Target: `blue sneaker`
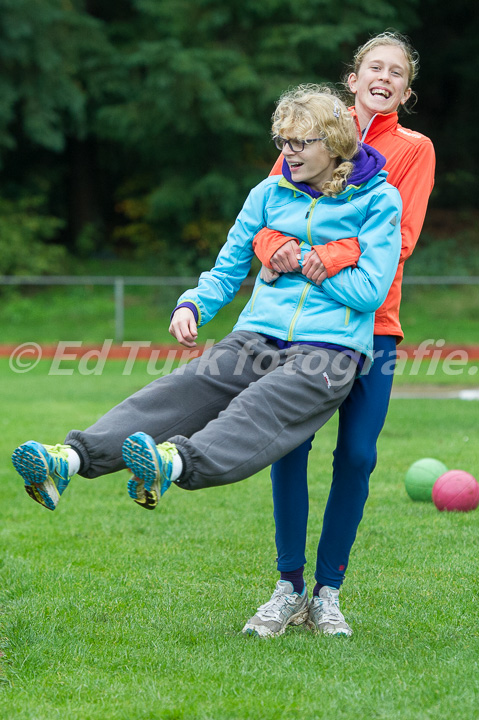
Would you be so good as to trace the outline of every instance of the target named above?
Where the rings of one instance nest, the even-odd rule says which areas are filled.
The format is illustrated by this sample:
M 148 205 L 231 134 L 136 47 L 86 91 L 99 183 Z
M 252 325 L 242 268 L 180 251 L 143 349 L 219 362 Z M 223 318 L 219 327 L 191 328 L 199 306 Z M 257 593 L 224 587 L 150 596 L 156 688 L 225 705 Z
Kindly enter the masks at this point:
M 176 445 L 166 442 L 156 445 L 153 438 L 141 431 L 132 435 L 125 440 L 122 451 L 124 462 L 134 475 L 128 482 L 128 493 L 133 500 L 146 509 L 155 509 L 160 498 L 170 486 L 173 463 L 173 457 L 177 452 Z
M 12 462 L 15 468 L 24 480 L 26 493 L 34 500 L 49 510 L 55 510 L 60 498 L 70 481 L 68 470 L 68 452 L 69 446 L 58 444 L 54 446 L 44 445 L 34 441 L 29 441 L 16 448 L 12 456 Z

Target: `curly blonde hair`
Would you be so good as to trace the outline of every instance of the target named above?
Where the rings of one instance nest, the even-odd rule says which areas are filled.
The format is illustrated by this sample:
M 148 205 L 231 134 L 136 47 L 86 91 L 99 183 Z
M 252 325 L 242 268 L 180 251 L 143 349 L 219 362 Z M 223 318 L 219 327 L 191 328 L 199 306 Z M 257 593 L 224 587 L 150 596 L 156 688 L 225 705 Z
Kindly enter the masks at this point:
M 283 93 L 279 99 L 272 120 L 272 135 L 297 139 L 306 139 L 311 136 L 324 138 L 323 143 L 332 157 L 336 157 L 338 164 L 331 179 L 322 184 L 321 191 L 326 195 L 334 197 L 343 190 L 354 166 L 350 161 L 358 151 L 358 138 L 356 126 L 344 102 L 328 86 L 313 84 L 302 84 Z
M 406 61 L 408 74 L 407 83 L 407 89 L 411 87 L 419 72 L 419 54 L 413 47 L 408 38 L 400 33 L 392 30 L 387 30 L 371 38 L 357 49 L 353 57 L 353 60 L 344 77 L 344 86 L 349 93 L 348 77 L 352 73 L 358 75 L 363 61 L 367 53 L 376 48 L 382 46 L 393 46 L 398 47 L 403 51 Z M 406 112 L 410 111 L 417 101 L 417 96 L 415 92 L 411 90 L 411 95 L 408 101 L 402 106 Z

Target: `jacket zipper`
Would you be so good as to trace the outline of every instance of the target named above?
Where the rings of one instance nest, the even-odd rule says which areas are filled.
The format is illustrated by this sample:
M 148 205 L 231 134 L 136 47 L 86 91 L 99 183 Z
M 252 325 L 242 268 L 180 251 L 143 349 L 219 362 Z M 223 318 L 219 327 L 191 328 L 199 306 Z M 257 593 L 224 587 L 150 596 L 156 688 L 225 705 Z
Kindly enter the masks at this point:
M 294 314 L 291 322 L 289 327 L 287 340 L 292 341 L 292 337 L 295 324 L 304 304 L 307 295 L 310 291 L 312 287 L 311 283 L 308 282 L 305 286 L 302 292 L 298 306 Z
M 366 137 L 373 123 L 376 116 L 375 114 L 371 119 L 362 133 L 362 137 L 361 138 L 362 142 L 365 142 Z
M 292 341 L 294 328 L 307 296 L 312 288 L 312 284 L 308 282 L 305 286 L 302 292 L 298 306 L 294 314 L 288 330 L 288 341 Z M 307 235 L 310 246 L 313 247 L 311 232 L 311 224 L 315 208 L 320 198 L 314 198 L 305 216 L 308 221 L 307 224 Z
M 314 198 L 312 201 L 310 206 L 305 216 L 308 221 L 307 224 L 307 234 L 310 245 L 312 246 L 311 226 L 312 218 L 316 204 L 320 198 Z

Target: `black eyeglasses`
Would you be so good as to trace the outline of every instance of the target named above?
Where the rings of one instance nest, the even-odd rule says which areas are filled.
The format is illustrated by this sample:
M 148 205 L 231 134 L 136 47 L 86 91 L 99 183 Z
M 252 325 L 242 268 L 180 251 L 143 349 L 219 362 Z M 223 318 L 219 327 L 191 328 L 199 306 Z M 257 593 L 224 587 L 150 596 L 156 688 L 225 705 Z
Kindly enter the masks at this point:
M 273 140 L 277 149 L 282 150 L 287 143 L 292 152 L 296 152 L 298 153 L 303 151 L 305 146 L 309 145 L 315 142 L 323 141 L 327 138 L 324 137 L 304 140 L 292 139 L 288 140 L 280 136 L 274 136 Z

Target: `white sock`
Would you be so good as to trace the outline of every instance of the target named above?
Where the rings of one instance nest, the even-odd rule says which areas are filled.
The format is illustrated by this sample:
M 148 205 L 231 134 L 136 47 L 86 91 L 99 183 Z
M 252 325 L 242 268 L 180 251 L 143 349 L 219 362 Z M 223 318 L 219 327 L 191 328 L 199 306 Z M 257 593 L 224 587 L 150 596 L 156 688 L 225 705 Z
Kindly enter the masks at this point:
M 79 454 L 72 448 L 68 447 L 67 453 L 68 457 L 68 470 L 69 478 L 79 472 L 81 462 Z
M 181 456 L 178 452 L 173 455 L 172 462 L 172 470 L 171 479 L 174 483 L 180 476 L 183 470 L 183 461 Z

